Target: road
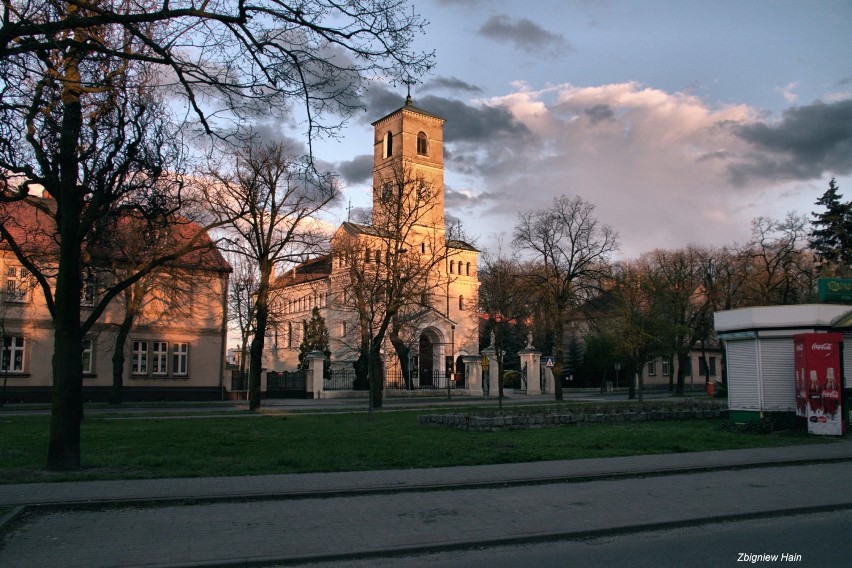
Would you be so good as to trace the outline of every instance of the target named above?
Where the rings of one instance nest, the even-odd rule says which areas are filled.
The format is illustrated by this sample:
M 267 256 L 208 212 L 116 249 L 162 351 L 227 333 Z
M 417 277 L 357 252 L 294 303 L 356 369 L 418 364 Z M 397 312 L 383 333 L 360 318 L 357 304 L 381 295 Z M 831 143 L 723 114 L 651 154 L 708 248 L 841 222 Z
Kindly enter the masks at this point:
M 801 567 L 838 568 L 852 563 L 852 540 L 848 537 L 852 526 L 852 509 L 814 514 L 773 517 L 733 522 L 717 523 L 658 531 L 651 531 L 604 537 L 520 545 L 446 551 L 434 553 L 333 563 L 335 568 L 393 568 L 401 566 L 408 568 L 512 568 L 522 566 L 541 568 L 563 568 L 570 566 L 621 568 L 712 568 L 742 566 L 792 565 Z M 298 566 L 322 568 L 332 565 L 327 563 L 307 563 Z

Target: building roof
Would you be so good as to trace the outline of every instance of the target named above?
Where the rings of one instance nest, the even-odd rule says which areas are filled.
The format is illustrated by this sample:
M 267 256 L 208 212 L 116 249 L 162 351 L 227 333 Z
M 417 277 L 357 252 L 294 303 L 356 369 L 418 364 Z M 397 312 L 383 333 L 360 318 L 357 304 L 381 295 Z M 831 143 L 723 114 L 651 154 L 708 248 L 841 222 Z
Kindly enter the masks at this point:
M 276 278 L 272 286 L 274 288 L 282 288 L 313 281 L 320 280 L 327 277 L 331 274 L 332 266 L 332 256 L 329 254 L 311 259 L 300 264 Z
M 56 200 L 32 196 L 20 201 L 0 203 L 0 222 L 23 252 L 48 258 L 58 256 L 58 233 L 55 222 Z M 169 264 L 176 266 L 231 272 L 231 268 L 202 226 L 195 222 L 175 216 L 174 222 L 166 226 L 168 230 L 166 245 L 158 254 L 165 255 L 175 252 L 190 244 L 195 237 L 202 233 L 196 242 L 196 247 Z M 95 259 L 99 257 L 132 262 L 141 262 L 145 260 L 145 249 L 137 249 L 135 253 L 127 253 L 138 242 L 143 222 L 128 215 L 119 219 L 116 230 L 119 234 L 111 234 L 109 239 L 104 239 L 89 251 Z M 10 244 L 0 236 L 0 249 L 11 250 Z M 131 254 L 138 258 L 130 258 Z
M 413 105 L 413 102 L 409 94 L 406 99 L 405 104 L 401 107 L 391 112 L 370 124 L 373 126 L 381 122 L 389 117 L 402 111 L 412 112 L 443 121 L 446 120 L 445 119 L 435 114 L 417 107 Z

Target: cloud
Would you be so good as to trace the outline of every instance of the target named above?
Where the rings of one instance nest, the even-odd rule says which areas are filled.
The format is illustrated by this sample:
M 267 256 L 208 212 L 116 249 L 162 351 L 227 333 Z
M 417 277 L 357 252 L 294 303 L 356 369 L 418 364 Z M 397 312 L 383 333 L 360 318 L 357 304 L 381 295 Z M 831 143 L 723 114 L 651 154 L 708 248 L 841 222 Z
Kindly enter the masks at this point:
M 530 53 L 545 53 L 551 56 L 558 56 L 566 52 L 573 52 L 574 48 L 563 36 L 546 30 L 531 20 L 524 18 L 514 20 L 506 15 L 495 15 L 490 18 L 479 28 L 478 33 L 484 37 L 500 42 L 508 41 L 523 51 Z
M 440 77 L 426 81 L 423 85 L 422 90 L 427 92 L 433 90 L 445 90 L 453 92 L 480 93 L 484 91 L 480 86 L 473 85 L 455 77 Z
M 359 155 L 349 161 L 341 162 L 337 164 L 335 169 L 342 175 L 346 182 L 350 185 L 361 183 L 368 183 L 372 180 L 373 164 L 374 156 L 370 154 L 368 155 Z
M 798 97 L 793 90 L 798 87 L 798 82 L 792 82 L 780 88 L 776 88 L 776 91 L 780 92 L 787 103 L 792 104 L 798 101 Z
M 449 141 L 447 167 L 454 188 L 466 188 L 448 193 L 446 204 L 455 216 L 468 220 L 488 219 L 471 230 L 487 241 L 509 238 L 519 211 L 546 208 L 558 195 L 578 195 L 597 205 L 598 217 L 621 233 L 625 253 L 633 255 L 655 248 L 678 247 L 692 242 L 725 244 L 748 236 L 748 220 L 755 215 L 749 205 L 757 201 L 766 184 L 745 188 L 730 184 L 729 168 L 734 160 L 751 152 L 753 146 L 735 133 L 742 125 L 755 123 L 762 114 L 744 104 L 713 108 L 696 96 L 682 93 L 669 93 L 633 82 L 592 87 L 576 87 L 566 83 L 535 91 L 521 84 L 514 93 L 480 102 L 482 109 L 507 113 L 513 120 L 503 122 L 514 126 L 503 135 Z M 461 105 L 457 111 L 462 112 L 470 105 Z
M 780 121 L 774 123 L 758 122 L 743 125 L 736 129 L 736 134 L 751 145 L 751 151 L 730 168 L 733 182 L 740 186 L 752 179 L 783 180 L 808 180 L 821 177 L 828 172 L 832 175 L 846 175 L 852 172 L 852 99 L 829 103 L 816 102 L 810 105 L 794 107 L 785 111 Z

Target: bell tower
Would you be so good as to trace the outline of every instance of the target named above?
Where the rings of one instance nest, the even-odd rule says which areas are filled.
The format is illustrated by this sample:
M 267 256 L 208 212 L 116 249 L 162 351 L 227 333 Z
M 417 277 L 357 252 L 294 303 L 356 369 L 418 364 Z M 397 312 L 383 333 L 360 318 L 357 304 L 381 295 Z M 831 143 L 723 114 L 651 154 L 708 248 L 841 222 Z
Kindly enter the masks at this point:
M 372 123 L 374 131 L 373 205 L 374 225 L 381 225 L 390 216 L 408 215 L 412 224 L 440 231 L 445 230 L 444 208 L 443 129 L 444 119 L 414 106 L 409 94 L 403 107 Z

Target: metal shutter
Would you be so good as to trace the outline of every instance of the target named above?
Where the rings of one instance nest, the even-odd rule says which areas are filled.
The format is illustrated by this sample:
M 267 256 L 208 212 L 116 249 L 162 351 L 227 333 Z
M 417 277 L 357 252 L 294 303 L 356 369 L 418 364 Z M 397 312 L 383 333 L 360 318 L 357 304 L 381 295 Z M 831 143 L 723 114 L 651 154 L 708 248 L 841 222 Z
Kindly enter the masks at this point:
M 795 410 L 795 377 L 794 342 L 792 338 L 780 338 L 776 339 L 759 339 L 761 369 L 762 395 L 762 410 L 780 411 Z
M 727 341 L 728 391 L 729 409 L 734 410 L 759 410 L 760 401 L 758 383 L 758 365 L 757 340 L 740 340 L 738 341 Z

